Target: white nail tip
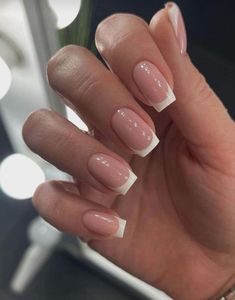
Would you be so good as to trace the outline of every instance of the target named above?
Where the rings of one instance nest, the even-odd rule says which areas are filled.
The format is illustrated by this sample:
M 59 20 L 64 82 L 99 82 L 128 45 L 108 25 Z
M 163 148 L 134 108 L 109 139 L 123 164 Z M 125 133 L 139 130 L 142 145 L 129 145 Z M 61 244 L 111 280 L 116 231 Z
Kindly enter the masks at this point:
M 125 195 L 137 179 L 137 177 L 130 169 L 129 171 L 129 177 L 127 181 L 121 186 L 116 188 L 111 188 L 115 191 L 124 195 Z
M 167 9 L 168 15 L 174 29 L 176 35 L 177 35 L 178 23 L 179 9 L 177 5 L 173 2 L 169 2 L 165 4 L 165 6 Z
M 163 101 L 156 103 L 152 103 L 153 107 L 159 112 L 160 112 L 176 100 L 176 98 L 171 88 L 168 85 L 168 91 L 167 96 Z
M 119 223 L 119 227 L 117 231 L 114 235 L 114 237 L 123 238 L 125 230 L 126 224 L 126 220 L 122 219 L 118 217 L 116 217 Z
M 153 131 L 152 132 L 152 140 L 150 144 L 144 149 L 140 150 L 132 149 L 137 154 L 142 157 L 144 157 L 148 155 L 158 144 L 159 142 L 159 140 Z

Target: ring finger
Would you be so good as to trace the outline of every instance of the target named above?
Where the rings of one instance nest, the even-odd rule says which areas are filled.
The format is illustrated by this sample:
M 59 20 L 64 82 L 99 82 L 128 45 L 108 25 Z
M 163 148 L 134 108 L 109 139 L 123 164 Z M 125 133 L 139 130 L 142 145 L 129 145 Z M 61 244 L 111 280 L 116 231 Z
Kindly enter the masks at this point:
M 125 194 L 136 180 L 136 177 L 127 163 L 119 156 L 107 148 L 97 140 L 85 134 L 68 121 L 54 112 L 47 110 L 39 110 L 30 115 L 26 121 L 23 128 L 23 136 L 28 146 L 35 152 L 61 170 L 68 173 L 76 178 L 80 181 L 90 185 L 102 192 L 107 193 L 112 190 L 118 193 Z

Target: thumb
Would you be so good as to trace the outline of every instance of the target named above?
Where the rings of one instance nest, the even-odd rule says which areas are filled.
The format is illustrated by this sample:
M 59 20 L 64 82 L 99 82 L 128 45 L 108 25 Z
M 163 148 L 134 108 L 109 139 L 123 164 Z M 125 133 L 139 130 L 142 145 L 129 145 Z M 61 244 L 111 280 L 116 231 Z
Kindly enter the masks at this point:
M 204 78 L 192 63 L 186 52 L 186 34 L 183 19 L 180 11 L 178 7 L 175 3 L 171 2 L 166 5 L 166 8 L 161 10 L 155 14 L 150 23 L 150 30 L 153 37 L 168 65 L 172 72 L 174 81 L 174 92 L 176 96 L 176 101 L 168 107 L 168 112 L 172 119 L 187 141 L 191 149 L 197 157 L 201 153 L 205 155 L 205 149 L 212 152 L 216 149 L 221 149 L 219 145 L 228 145 L 234 138 L 234 123 L 223 104 L 213 91 L 209 86 Z

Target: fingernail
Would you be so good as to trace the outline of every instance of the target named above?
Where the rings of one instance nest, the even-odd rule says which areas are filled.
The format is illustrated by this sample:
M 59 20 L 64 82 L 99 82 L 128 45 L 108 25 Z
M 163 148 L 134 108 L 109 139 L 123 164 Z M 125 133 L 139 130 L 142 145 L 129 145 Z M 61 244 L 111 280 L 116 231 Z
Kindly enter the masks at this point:
M 130 188 L 133 185 L 137 178 L 137 176 L 121 162 L 114 158 L 105 154 L 98 153 L 91 156 L 88 162 L 88 168 L 91 174 L 100 182 L 107 187 L 115 191 L 124 195 Z
M 88 230 L 100 235 L 105 236 L 110 236 L 122 238 L 124 235 L 125 228 L 126 224 L 126 220 L 120 218 L 116 216 L 106 213 L 91 210 L 86 212 L 85 212 L 82 219 L 84 225 Z
M 162 111 L 166 107 L 176 100 L 175 96 L 172 90 L 166 80 L 156 66 L 151 63 L 147 61 L 142 61 L 136 65 L 133 71 L 133 76 L 136 83 L 143 95 L 158 112 Z
M 176 37 L 177 41 L 179 45 L 180 51 L 182 55 L 186 53 L 187 49 L 187 39 L 185 26 L 183 18 L 180 10 L 177 4 L 173 2 L 167 2 L 165 5 L 165 6 L 167 10 L 169 19 L 173 27 Z
M 130 109 L 126 108 L 122 108 L 117 110 L 113 116 L 111 121 L 113 129 L 123 142 L 131 149 L 137 154 L 143 157 L 145 156 L 153 150 L 159 142 L 159 140 L 153 131 L 150 127 L 140 116 Z

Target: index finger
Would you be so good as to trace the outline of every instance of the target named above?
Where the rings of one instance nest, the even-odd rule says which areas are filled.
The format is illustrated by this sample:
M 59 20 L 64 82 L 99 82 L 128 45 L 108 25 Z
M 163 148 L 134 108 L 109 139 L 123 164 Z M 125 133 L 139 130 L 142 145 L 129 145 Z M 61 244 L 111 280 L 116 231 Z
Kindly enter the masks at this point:
M 134 15 L 128 14 L 115 14 L 102 21 L 96 30 L 96 44 L 99 51 L 109 66 L 128 88 L 134 96 L 146 104 L 151 105 L 159 112 L 175 101 L 175 97 L 172 91 L 173 84 L 173 80 L 171 72 L 158 47 L 152 37 L 148 27 L 142 19 Z

